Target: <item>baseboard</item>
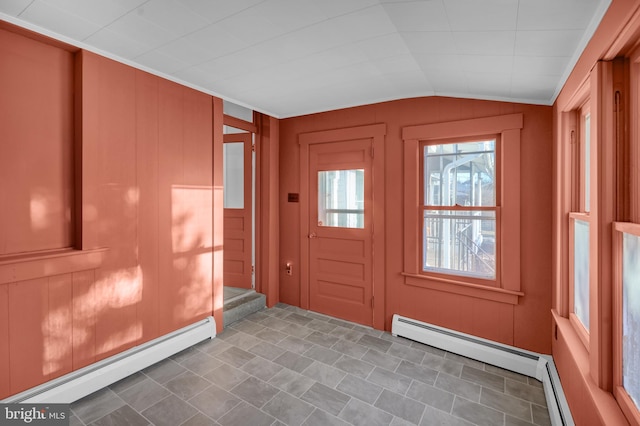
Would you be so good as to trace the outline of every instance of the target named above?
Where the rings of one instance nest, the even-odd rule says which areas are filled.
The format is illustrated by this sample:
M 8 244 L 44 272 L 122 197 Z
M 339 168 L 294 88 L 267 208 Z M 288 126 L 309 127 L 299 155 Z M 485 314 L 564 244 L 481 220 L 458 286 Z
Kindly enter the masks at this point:
M 205 319 L 113 356 L 40 385 L 0 401 L 4 403 L 71 403 L 162 360 L 206 339 L 214 338 L 216 334 L 216 325 L 213 316 Z
M 393 314 L 392 334 L 403 337 L 473 359 L 540 380 L 543 384 L 552 425 L 572 426 L 574 423 L 552 357 L 514 347 L 419 321 Z

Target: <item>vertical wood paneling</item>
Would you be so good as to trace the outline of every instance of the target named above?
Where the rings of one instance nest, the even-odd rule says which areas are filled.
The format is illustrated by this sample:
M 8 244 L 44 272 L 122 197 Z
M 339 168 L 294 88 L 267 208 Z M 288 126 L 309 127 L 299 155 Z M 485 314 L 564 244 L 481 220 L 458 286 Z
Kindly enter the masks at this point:
M 58 132 L 73 136 L 75 127 L 77 208 L 79 237 L 74 246 L 83 249 L 108 247 L 99 269 L 0 286 L 0 397 L 15 393 L 169 332 L 210 314 L 213 309 L 213 106 L 211 97 L 86 51 L 73 55 L 65 51 L 64 58 L 69 85 L 45 88 L 58 91 L 70 101 L 60 103 L 73 108 L 66 127 Z M 59 155 L 71 157 L 71 145 L 52 155 L 40 143 L 28 149 L 51 162 L 42 167 L 69 167 L 68 180 L 75 166 Z M 73 191 L 45 200 L 46 213 L 60 201 L 73 196 Z M 30 181 L 27 189 L 18 190 L 20 196 L 31 203 L 37 185 Z M 18 119 L 32 124 L 34 111 L 22 111 Z M 24 210 L 18 213 L 33 226 L 33 212 Z M 222 283 L 219 282 L 219 320 L 221 326 Z M 6 233 L 0 232 L 0 247 L 6 242 Z M 18 101 L 19 94 L 11 94 L 9 102 Z M 0 202 L 5 205 L 6 195 L 0 190 Z M 46 70 L 49 76 L 58 78 L 60 73 Z M 52 108 L 50 114 L 67 114 Z M 0 223 L 6 223 L 6 217 L 1 212 Z M 74 115 L 74 71 L 76 95 Z M 222 177 L 220 156 L 218 174 Z M 30 176 L 40 176 L 31 170 Z M 221 135 L 221 121 L 217 125 Z
M 48 289 L 49 301 L 47 318 L 43 326 L 46 327 L 44 349 L 43 372 L 49 380 L 72 371 L 72 349 L 73 345 L 71 329 L 72 329 L 72 296 L 73 292 L 72 274 L 57 275 L 48 278 Z
M 99 244 L 110 248 L 103 266 L 97 270 L 95 287 L 99 301 L 96 328 L 96 347 L 98 360 L 107 357 L 135 345 L 140 337 L 141 328 L 136 319 L 136 303 L 140 302 L 142 286 L 137 261 L 137 215 L 138 191 L 136 185 L 136 133 L 135 70 L 131 67 L 100 57 L 99 65 L 98 96 L 93 105 L 83 105 L 84 109 L 92 107 L 101 112 L 95 136 L 98 140 L 99 161 L 94 166 L 98 168 L 99 216 Z
M 185 286 L 181 291 L 181 296 L 185 303 L 184 320 L 188 323 L 212 314 L 212 223 L 211 219 L 213 206 L 212 189 L 212 107 L 210 96 L 183 87 L 184 105 L 184 145 L 183 149 L 184 161 L 184 186 L 182 190 L 186 203 L 181 208 L 187 207 L 188 211 L 183 228 L 186 238 L 184 247 L 186 251 L 183 255 L 188 258 L 185 267 Z
M 158 189 L 159 166 L 158 161 L 158 84 L 159 78 L 137 70 L 136 75 L 136 164 L 138 191 L 138 260 L 141 268 L 142 288 L 142 298 L 137 307 L 137 315 L 142 327 L 142 332 L 140 343 L 153 339 L 159 335 L 158 326 L 158 318 L 160 314 L 158 307 L 158 270 L 159 266 L 158 259 L 159 236 L 158 211 L 159 206 Z
M 11 393 L 17 393 L 46 381 L 48 375 L 44 373 L 44 344 L 46 336 L 45 331 L 48 324 L 48 278 L 43 278 L 9 284 L 9 336 Z
M 95 274 L 93 270 L 73 273 L 72 278 L 73 293 L 72 310 L 72 327 L 73 369 L 79 369 L 96 361 L 96 343 L 95 330 L 97 303 L 96 293 L 93 287 L 95 282 Z
M 17 253 L 72 246 L 73 242 L 73 228 L 70 215 L 73 199 L 73 56 L 70 52 L 4 30 L 0 30 L 0 118 L 3 142 L 0 146 L 0 205 L 12 207 L 0 211 L 0 254 Z
M 551 259 L 548 255 L 551 244 L 551 201 L 550 186 L 552 133 L 552 109 L 548 107 L 473 100 L 432 97 L 400 100 L 280 120 L 279 205 L 280 231 L 280 301 L 304 305 L 305 294 L 301 294 L 301 278 L 295 268 L 305 262 L 305 194 L 308 184 L 300 176 L 301 153 L 305 149 L 300 144 L 301 135 L 335 129 L 343 129 L 375 123 L 387 123 L 384 148 L 375 148 L 375 157 L 384 156 L 384 180 L 376 180 L 373 186 L 384 189 L 385 204 L 384 289 L 378 292 L 387 295 L 384 323 L 388 328 L 392 313 L 398 313 L 424 321 L 517 345 L 523 348 L 545 353 L 550 351 Z M 521 136 L 520 189 L 522 208 L 520 216 L 520 242 L 528 256 L 520 256 L 520 289 L 525 295 L 520 297 L 516 306 L 440 291 L 430 291 L 403 283 L 402 271 L 410 272 L 407 265 L 416 265 L 418 225 L 406 235 L 404 231 L 407 218 L 418 221 L 416 213 L 397 207 L 405 204 L 407 196 L 417 191 L 417 175 L 405 182 L 403 170 L 417 161 L 417 142 L 413 142 L 413 156 L 403 145 L 402 131 L 406 127 L 485 118 L 491 114 L 522 114 L 524 121 Z M 293 262 L 294 276 L 285 275 L 283 262 Z M 287 202 L 287 193 L 300 193 L 300 203 Z M 519 334 L 514 338 L 516 328 Z
M 212 144 L 212 108 L 211 97 L 205 94 L 183 87 L 184 97 L 184 176 L 186 184 L 205 186 L 211 186 L 212 182 L 212 163 L 211 159 L 213 147 Z
M 0 400 L 10 395 L 11 391 L 9 345 L 9 311 L 8 307 L 9 301 L 9 297 L 8 293 L 9 285 L 0 285 Z
M 217 328 L 217 332 L 221 332 L 223 328 L 223 255 L 224 233 L 223 229 L 224 221 L 223 190 L 223 144 L 224 140 L 223 131 L 223 101 L 219 98 L 212 98 L 213 112 L 213 159 L 213 211 L 212 215 L 213 249 L 213 312 Z
M 96 166 L 100 160 L 98 130 L 101 117 L 101 113 L 97 105 L 100 94 L 100 76 L 99 71 L 101 58 L 97 55 L 87 51 L 80 51 L 76 60 L 80 62 L 76 68 L 80 74 L 76 74 L 76 78 L 81 80 L 81 103 L 76 107 L 82 110 L 75 113 L 81 116 L 82 123 L 75 123 L 81 130 L 81 135 L 77 143 L 76 149 L 81 153 L 81 171 L 77 185 L 81 187 L 81 214 L 82 240 L 76 243 L 76 248 L 91 249 L 100 247 L 99 233 L 100 229 L 99 222 L 104 214 L 100 210 L 101 201 L 99 191 L 99 170 Z
M 159 319 L 161 335 L 181 326 L 185 307 L 180 292 L 184 282 L 184 270 L 187 260 L 178 256 L 187 236 L 183 234 L 183 226 L 187 212 L 182 210 L 179 199 L 182 193 L 180 188 L 184 183 L 184 157 L 183 153 L 184 125 L 183 108 L 184 104 L 182 88 L 177 84 L 166 81 L 159 81 L 159 149 L 158 153 L 159 169 L 158 188 L 159 210 L 158 214 L 159 222 L 159 308 L 162 313 Z

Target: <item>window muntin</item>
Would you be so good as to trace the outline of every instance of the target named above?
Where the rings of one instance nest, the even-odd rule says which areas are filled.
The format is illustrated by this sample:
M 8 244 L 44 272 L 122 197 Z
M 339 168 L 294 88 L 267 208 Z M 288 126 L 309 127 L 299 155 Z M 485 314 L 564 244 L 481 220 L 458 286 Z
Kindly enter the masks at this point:
M 318 226 L 352 228 L 364 228 L 364 169 L 355 169 L 351 170 L 318 171 Z
M 497 188 L 496 139 L 457 142 L 423 145 L 422 161 L 423 177 L 421 184 L 422 210 L 422 272 L 433 272 L 459 275 L 492 280 L 496 280 L 497 227 L 496 210 Z

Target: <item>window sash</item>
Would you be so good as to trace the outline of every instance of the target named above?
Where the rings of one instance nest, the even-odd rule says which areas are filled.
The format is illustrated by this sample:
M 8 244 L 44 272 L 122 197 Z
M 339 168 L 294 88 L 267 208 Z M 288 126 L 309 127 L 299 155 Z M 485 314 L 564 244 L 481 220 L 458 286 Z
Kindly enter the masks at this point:
M 478 209 L 471 208 L 441 209 L 422 208 L 422 253 L 421 272 L 457 275 L 490 280 L 495 280 L 497 272 L 498 235 L 497 228 L 498 221 L 497 208 L 484 208 Z
M 640 423 L 640 382 L 636 379 L 640 374 L 640 310 L 640 244 L 640 224 L 624 222 L 615 222 L 613 239 L 614 293 L 614 331 L 613 335 L 614 371 L 614 395 L 626 415 Z M 630 359 L 625 359 L 630 353 L 634 357 Z
M 590 273 L 589 269 L 590 261 L 590 246 L 589 241 L 591 229 L 588 218 L 581 215 L 571 215 L 571 227 L 572 233 L 571 237 L 572 251 L 572 271 L 571 284 L 573 296 L 570 311 L 575 316 L 579 323 L 588 335 L 590 327 L 589 321 L 590 311 Z
M 438 275 L 463 277 L 471 280 L 477 284 L 496 286 L 499 281 L 500 225 L 499 214 L 500 186 L 500 138 L 495 135 L 476 137 L 472 139 L 420 142 L 419 147 L 420 158 L 419 165 L 419 196 L 420 206 L 419 217 L 421 241 L 420 248 L 420 265 L 418 273 L 425 275 Z M 489 205 L 481 206 L 467 205 L 427 204 L 427 189 L 425 159 L 449 156 L 453 157 L 458 156 L 481 155 L 487 153 L 492 153 L 494 163 L 493 186 L 493 202 Z M 477 213 L 486 220 L 493 220 L 494 233 L 493 238 L 493 257 L 492 262 L 487 262 L 487 258 L 491 257 L 473 237 L 461 237 L 455 235 L 449 238 L 449 244 L 441 240 L 435 241 L 427 231 L 427 216 L 429 211 L 442 212 Z M 494 149 L 450 152 L 440 149 L 445 152 L 426 153 L 428 147 L 451 145 L 462 145 L 466 143 L 490 142 Z M 443 267 L 439 261 L 437 265 L 429 265 L 430 261 L 434 255 L 429 249 L 430 239 L 431 245 L 443 248 L 444 253 L 434 254 L 448 266 Z M 442 215 L 442 220 L 451 219 L 457 221 L 449 224 L 450 228 L 456 228 L 460 221 L 467 220 L 473 216 L 457 215 Z M 456 263 L 465 264 L 476 271 L 471 271 L 449 266 Z M 446 224 L 441 224 L 441 228 L 447 228 Z M 489 217 L 484 213 L 493 213 Z M 469 180 L 473 183 L 473 175 Z M 471 226 L 478 228 L 477 224 Z
M 622 383 L 637 407 L 640 406 L 640 236 L 627 233 L 623 233 L 622 253 L 622 377 Z

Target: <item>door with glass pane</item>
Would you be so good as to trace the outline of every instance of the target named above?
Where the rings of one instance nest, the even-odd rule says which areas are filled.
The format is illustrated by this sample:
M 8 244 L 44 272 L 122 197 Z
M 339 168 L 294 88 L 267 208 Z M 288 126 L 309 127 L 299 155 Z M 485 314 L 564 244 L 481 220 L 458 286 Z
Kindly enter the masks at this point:
M 312 310 L 367 325 L 372 325 L 373 317 L 372 299 L 373 295 L 372 260 L 372 172 L 371 139 L 310 145 L 309 156 L 309 212 L 310 216 L 309 237 L 309 306 Z
M 251 158 L 252 135 L 248 133 L 224 135 L 223 155 L 224 159 L 224 286 L 252 289 L 252 233 Z

